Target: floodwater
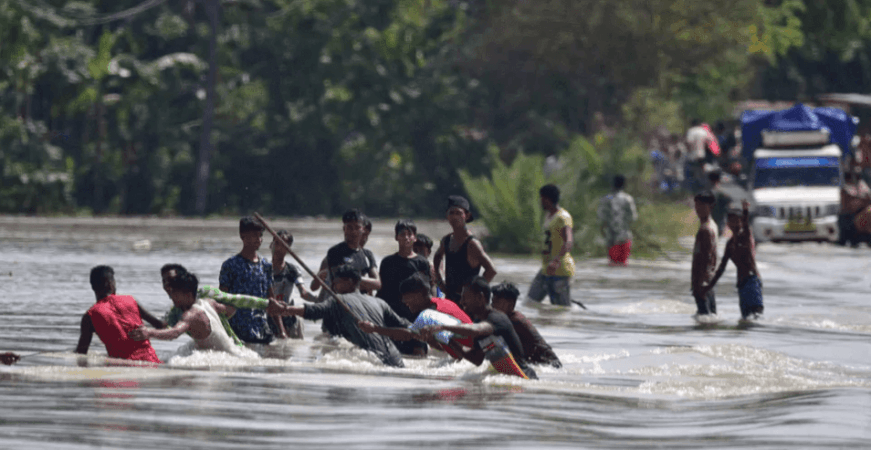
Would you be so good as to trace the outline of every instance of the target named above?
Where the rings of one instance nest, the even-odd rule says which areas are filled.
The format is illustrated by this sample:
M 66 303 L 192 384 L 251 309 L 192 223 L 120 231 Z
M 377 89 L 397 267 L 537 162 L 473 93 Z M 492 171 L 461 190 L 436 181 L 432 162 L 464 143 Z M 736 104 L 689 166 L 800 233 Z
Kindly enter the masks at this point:
M 331 448 L 609 448 L 861 448 L 871 440 L 871 323 L 869 251 L 814 244 L 758 245 L 758 260 L 764 283 L 766 314 L 758 323 L 740 324 L 732 266 L 717 289 L 720 323 L 700 326 L 692 318 L 695 308 L 689 295 L 690 254 L 673 253 L 656 260 L 632 260 L 629 268 L 610 268 L 600 259 L 580 261 L 572 292 L 589 310 L 521 307 L 563 360 L 564 368 L 537 367 L 538 382 L 505 377 L 466 362 L 452 364 L 443 356 L 407 360 L 405 369 L 388 368 L 344 341 L 319 338 L 319 323 L 305 322 L 305 338 L 254 348 L 262 357 L 239 358 L 207 352 L 187 353 L 190 338 L 152 342 L 165 364 L 155 369 L 106 360 L 104 347 L 96 337 L 87 358 L 74 355 L 81 315 L 95 301 L 87 279 L 90 267 L 107 263 L 115 268 L 119 293 L 134 295 L 144 307 L 161 316 L 171 305 L 160 284 L 159 267 L 177 261 L 197 273 L 204 284 L 216 284 L 221 262 L 241 248 L 234 220 L 129 219 L 83 219 L 0 217 L 0 351 L 14 350 L 24 356 L 17 365 L 0 367 L 0 448 L 32 449 L 140 448 L 144 449 Z M 329 246 L 342 240 L 339 221 L 311 220 L 275 220 L 272 226 L 292 229 L 295 249 L 309 266 L 316 266 Z M 538 266 L 532 258 L 496 258 L 497 279 L 514 281 L 524 293 Z M 392 222 L 377 221 L 369 246 L 381 258 L 393 252 Z M 436 238 L 449 231 L 444 222 L 422 223 L 420 230 Z

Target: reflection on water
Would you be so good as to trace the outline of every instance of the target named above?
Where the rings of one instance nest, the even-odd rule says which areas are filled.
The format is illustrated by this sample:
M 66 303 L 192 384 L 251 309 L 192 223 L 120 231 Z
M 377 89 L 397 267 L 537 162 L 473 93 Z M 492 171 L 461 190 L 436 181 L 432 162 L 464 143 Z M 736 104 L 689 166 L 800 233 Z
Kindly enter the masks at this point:
M 538 367 L 539 381 L 519 380 L 440 355 L 407 360 L 405 369 L 384 367 L 377 359 L 340 339 L 317 338 L 320 324 L 305 322 L 307 340 L 252 347 L 256 355 L 236 357 L 221 353 L 192 351 L 189 338 L 152 342 L 165 364 L 156 369 L 107 359 L 98 339 L 87 357 L 72 354 L 81 315 L 94 301 L 86 276 L 93 264 L 113 265 L 120 292 L 134 295 L 144 307 L 159 315 L 171 306 L 160 286 L 159 267 L 168 262 L 184 263 L 205 282 L 216 283 L 220 263 L 239 249 L 236 220 L 88 219 L 45 219 L 0 217 L 0 281 L 4 294 L 0 307 L 0 350 L 21 352 L 23 361 L 0 371 L 0 440 L 5 448 L 375 448 L 709 448 L 860 447 L 869 439 L 871 367 L 868 363 L 871 307 L 867 302 L 871 282 L 866 251 L 819 245 L 760 245 L 758 255 L 765 286 L 766 317 L 756 323 L 740 323 L 732 267 L 717 290 L 721 322 L 702 326 L 690 319 L 695 309 L 689 294 L 689 255 L 673 254 L 671 260 L 635 261 L 629 268 L 609 268 L 602 260 L 580 261 L 572 292 L 589 310 L 520 306 L 555 349 L 565 368 Z M 276 221 L 273 225 L 292 229 L 295 249 L 309 266 L 317 266 L 328 247 L 341 239 L 341 224 L 314 220 Z M 524 292 L 539 265 L 534 259 L 496 258 L 498 278 L 517 282 Z M 395 251 L 391 222 L 377 222 L 369 245 L 381 258 Z M 420 230 L 434 237 L 448 232 L 441 222 L 423 222 Z

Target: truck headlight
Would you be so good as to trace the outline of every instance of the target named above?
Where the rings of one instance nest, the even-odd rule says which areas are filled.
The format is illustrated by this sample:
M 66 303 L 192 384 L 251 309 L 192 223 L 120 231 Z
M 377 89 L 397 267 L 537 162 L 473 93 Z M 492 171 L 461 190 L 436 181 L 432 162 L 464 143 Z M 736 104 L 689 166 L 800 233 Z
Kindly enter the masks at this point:
M 838 204 L 831 204 L 825 206 L 825 215 L 828 216 L 835 215 L 839 215 L 840 213 L 840 205 Z
M 776 207 L 763 205 L 758 205 L 756 209 L 756 213 L 757 217 L 772 217 L 770 218 L 776 217 Z

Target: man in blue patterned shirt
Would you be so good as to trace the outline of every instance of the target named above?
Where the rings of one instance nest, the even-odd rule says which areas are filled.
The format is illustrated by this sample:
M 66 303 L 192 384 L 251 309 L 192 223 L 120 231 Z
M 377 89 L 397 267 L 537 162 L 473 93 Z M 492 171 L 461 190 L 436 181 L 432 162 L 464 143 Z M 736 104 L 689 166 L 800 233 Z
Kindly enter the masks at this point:
M 263 225 L 253 217 L 247 216 L 240 220 L 239 231 L 243 246 L 240 252 L 223 263 L 220 272 L 219 282 L 220 290 L 228 293 L 249 295 L 264 298 L 273 298 L 272 282 L 272 265 L 256 253 L 262 244 Z M 264 310 L 259 310 L 239 308 L 236 313 L 229 321 L 232 328 L 241 340 L 248 343 L 256 343 L 269 344 L 273 339 L 274 335 L 268 324 L 267 315 Z

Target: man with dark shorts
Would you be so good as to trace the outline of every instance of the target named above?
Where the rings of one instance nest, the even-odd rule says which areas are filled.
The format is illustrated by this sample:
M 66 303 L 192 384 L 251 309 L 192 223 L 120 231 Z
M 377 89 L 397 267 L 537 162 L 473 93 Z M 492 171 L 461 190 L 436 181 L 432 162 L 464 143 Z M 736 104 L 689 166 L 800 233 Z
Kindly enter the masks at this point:
M 352 209 L 345 212 L 342 217 L 343 225 L 344 241 L 330 248 L 319 269 L 318 276 L 327 283 L 331 283 L 333 272 L 336 268 L 342 265 L 350 265 L 358 270 L 361 274 L 360 289 L 366 292 L 374 292 L 381 289 L 381 281 L 377 269 L 377 264 L 371 251 L 362 247 L 361 243 L 365 228 L 366 216 L 357 209 Z M 320 283 L 316 277 L 311 283 L 310 287 L 313 291 L 320 288 Z M 318 298 L 322 301 L 329 297 L 322 289 Z
M 716 200 L 714 194 L 709 191 L 703 191 L 694 197 L 695 211 L 700 221 L 699 229 L 695 237 L 692 264 L 691 281 L 692 291 L 697 307 L 697 316 L 716 314 L 716 302 L 713 290 L 708 289 L 717 266 L 717 243 L 718 229 L 711 216 L 711 211 Z
M 460 196 L 449 196 L 446 217 L 452 229 L 452 233 L 442 238 L 441 244 L 434 257 L 433 265 L 435 269 L 436 280 L 439 288 L 444 292 L 447 298 L 457 303 L 461 300 L 463 285 L 479 274 L 483 266 L 484 270 L 483 277 L 490 283 L 497 273 L 493 264 L 480 243 L 467 228 L 467 223 L 471 222 L 473 218 L 468 200 Z M 440 266 L 444 259 L 444 277 Z
M 754 245 L 749 222 L 749 204 L 748 200 L 742 200 L 742 211 L 730 210 L 728 214 L 728 224 L 733 233 L 726 245 L 725 252 L 720 265 L 710 283 L 706 288 L 704 295 L 713 288 L 724 272 L 727 264 L 730 260 L 734 262 L 737 270 L 737 286 L 739 293 L 739 304 L 743 320 L 752 317 L 757 317 L 764 311 L 762 292 L 762 283 L 756 263 L 754 253 Z

